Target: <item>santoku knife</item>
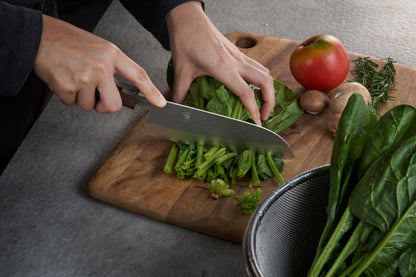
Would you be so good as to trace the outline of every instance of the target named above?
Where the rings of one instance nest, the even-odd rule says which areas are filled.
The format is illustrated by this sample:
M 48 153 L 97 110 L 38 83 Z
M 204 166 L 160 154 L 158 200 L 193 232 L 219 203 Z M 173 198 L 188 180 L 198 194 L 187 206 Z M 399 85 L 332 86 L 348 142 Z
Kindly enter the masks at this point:
M 293 151 L 288 144 L 281 136 L 266 128 L 250 123 L 177 103 L 167 101 L 166 107 L 160 108 L 150 105 L 150 110 L 147 116 L 143 129 L 145 133 L 152 136 L 163 137 L 175 142 L 201 144 L 215 146 L 223 146 L 233 149 L 242 151 L 243 150 L 252 149 L 258 153 L 263 153 L 280 154 L 287 158 L 294 157 Z M 132 108 L 140 101 L 144 100 L 148 102 L 138 88 L 130 84 L 116 80 L 116 84 L 122 97 L 123 105 Z

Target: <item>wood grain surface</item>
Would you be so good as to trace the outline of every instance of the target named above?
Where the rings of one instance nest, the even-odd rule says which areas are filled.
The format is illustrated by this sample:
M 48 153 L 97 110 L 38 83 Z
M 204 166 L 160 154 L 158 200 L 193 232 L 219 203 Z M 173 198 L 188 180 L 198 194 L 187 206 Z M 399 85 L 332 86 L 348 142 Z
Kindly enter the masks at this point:
M 204 187 L 208 184 L 195 179 L 180 180 L 173 174 L 164 174 L 163 169 L 172 142 L 141 134 L 145 119 L 144 115 L 117 145 L 87 183 L 88 194 L 94 198 L 157 220 L 234 242 L 241 243 L 249 217 L 240 213 L 237 200 L 248 188 L 248 180 L 242 180 L 232 187 L 236 192 L 236 196 L 216 200 L 212 199 L 209 192 Z M 285 165 L 282 177 L 287 180 L 307 170 L 329 163 L 333 144 L 333 137 L 327 126 L 329 110 L 316 115 L 306 113 L 291 127 L 280 134 L 294 150 L 295 158 L 285 160 Z M 301 94 L 305 89 L 296 82 L 290 72 L 288 62 L 291 53 L 298 43 L 290 40 L 242 32 L 235 32 L 226 35 L 241 51 L 267 67 L 274 78 L 287 85 L 295 92 Z M 416 106 L 416 69 L 396 63 L 398 85 L 392 95 L 397 99 L 382 107 L 382 113 L 396 105 L 405 103 Z M 280 186 L 274 178 L 260 183 L 263 199 Z M 349 52 L 350 61 L 361 55 Z M 347 81 L 353 77 L 348 74 Z

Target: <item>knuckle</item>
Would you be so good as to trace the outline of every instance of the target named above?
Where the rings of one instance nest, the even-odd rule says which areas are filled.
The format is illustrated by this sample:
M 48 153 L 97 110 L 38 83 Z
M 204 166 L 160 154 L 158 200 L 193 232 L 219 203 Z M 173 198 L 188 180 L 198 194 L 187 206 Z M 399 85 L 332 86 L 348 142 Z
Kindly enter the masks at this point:
M 109 41 L 105 41 L 102 46 L 102 52 L 107 56 L 114 57 L 112 58 L 117 57 L 120 55 L 121 51 L 115 44 Z
M 91 83 L 91 76 L 88 74 L 83 74 L 78 77 L 78 81 L 82 88 L 83 87 L 89 87 Z
M 52 90 L 56 93 L 63 94 L 61 95 L 67 96 L 74 95 L 76 94 L 78 90 L 76 85 L 72 82 L 62 82 L 64 83 L 60 83 L 55 86 L 51 87 L 51 91 Z
M 273 78 L 269 73 L 262 71 L 260 71 L 258 82 L 259 86 L 262 87 L 266 86 L 266 85 L 271 83 L 273 82 Z
M 136 70 L 136 76 L 139 81 L 147 81 L 149 78 L 147 73 L 144 69 L 139 66 L 138 66 Z

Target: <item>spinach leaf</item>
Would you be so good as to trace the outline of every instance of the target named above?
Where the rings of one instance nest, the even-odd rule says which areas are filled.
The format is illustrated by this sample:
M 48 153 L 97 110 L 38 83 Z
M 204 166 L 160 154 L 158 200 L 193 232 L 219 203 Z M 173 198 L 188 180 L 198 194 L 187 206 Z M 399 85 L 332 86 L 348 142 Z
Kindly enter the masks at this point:
M 237 96 L 231 93 L 227 90 L 226 90 L 224 86 L 222 86 L 215 91 L 215 95 L 210 99 L 205 108 L 205 110 L 224 115 L 230 117 L 232 116 L 234 106 L 237 100 Z
M 263 124 L 264 127 L 270 129 L 276 133 L 280 132 L 294 124 L 296 121 L 304 112 L 303 108 L 299 105 L 299 95 L 292 92 L 288 87 L 281 83 L 275 80 L 274 82 L 275 96 L 275 107 L 270 116 Z
M 249 150 L 244 150 L 238 162 L 238 169 L 237 174 L 236 176 L 241 178 L 244 177 L 251 167 L 252 163 L 253 156 L 253 152 Z
M 266 158 L 263 154 L 259 154 L 257 158 L 257 163 L 258 175 L 264 180 L 266 180 L 273 176 L 273 174 L 266 160 Z
M 359 173 L 361 177 L 364 173 L 373 162 L 384 153 L 390 149 L 395 147 L 402 141 L 409 137 L 416 136 L 416 128 L 410 123 L 416 121 L 416 110 L 414 107 L 407 105 L 400 105 L 391 109 L 382 116 L 373 130 L 370 134 L 365 144 L 360 164 Z
M 331 180 L 329 205 L 328 206 L 328 214 L 330 219 L 333 220 L 339 217 L 339 212 L 342 208 L 343 202 L 347 199 L 344 197 L 346 190 L 340 185 L 349 186 L 349 184 L 345 182 L 350 174 L 355 162 L 361 157 L 364 143 L 370 132 L 377 122 L 377 114 L 371 106 L 367 106 L 361 94 L 353 94 L 350 98 L 341 116 L 335 136 L 333 150 L 331 157 L 331 161 L 330 176 Z
M 377 273 L 393 271 L 397 270 L 398 260 L 402 252 L 406 251 L 408 248 L 416 246 L 416 153 L 416 136 L 401 143 L 398 148 L 385 154 L 375 161 L 362 178 L 357 186 L 351 194 L 349 201 L 349 207 L 354 215 L 363 221 L 379 229 L 383 236 L 382 240 L 378 243 L 376 247 L 369 252 L 365 254 L 366 259 L 360 262 L 353 272 L 351 276 L 359 276 L 364 272 L 377 272 Z M 390 268 L 394 263 L 395 267 Z
M 411 248 L 407 250 L 400 256 L 399 261 L 399 271 L 401 276 L 406 277 L 416 276 L 416 248 Z
M 356 182 L 351 176 L 355 176 L 355 162 L 360 158 L 364 143 L 366 138 L 377 122 L 377 114 L 371 106 L 367 106 L 361 94 L 353 94 L 350 98 L 343 112 L 339 121 L 338 128 L 335 134 L 334 143 L 331 157 L 329 199 L 327 209 L 328 219 L 319 243 L 317 251 L 317 258 L 319 256 L 324 246 L 328 241 L 344 211 L 347 205 L 349 193 Z
M 354 215 L 366 222 L 378 228 L 385 234 L 415 199 L 416 201 L 416 136 L 401 143 L 399 147 L 389 152 L 377 159 L 367 171 L 351 194 L 349 201 L 349 207 Z
M 416 216 L 415 218 L 416 210 L 416 200 L 409 207 L 399 220 L 396 222 L 374 250 L 367 254 L 365 260 L 364 259 L 350 276 L 359 276 L 364 272 L 368 274 L 371 273 L 375 276 L 382 276 L 387 272 L 397 272 L 400 256 L 405 251 L 416 246 Z M 396 276 L 395 274 L 390 276 Z

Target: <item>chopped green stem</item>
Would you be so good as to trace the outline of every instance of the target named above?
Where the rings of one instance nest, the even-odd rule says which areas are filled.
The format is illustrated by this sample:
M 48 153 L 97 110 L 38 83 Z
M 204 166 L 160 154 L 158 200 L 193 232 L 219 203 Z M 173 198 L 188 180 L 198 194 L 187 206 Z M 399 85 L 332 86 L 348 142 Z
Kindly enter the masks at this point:
M 204 155 L 204 158 L 207 159 L 208 159 L 217 151 L 219 147 L 217 146 L 213 146 L 215 147 L 211 147 Z
M 238 155 L 238 153 L 236 152 L 230 152 L 232 153 L 228 153 L 221 156 L 217 158 L 216 157 L 215 163 L 219 165 L 223 163 L 225 161 L 234 157 Z
M 253 150 L 251 150 L 252 154 L 251 167 L 251 174 L 252 176 L 250 186 L 250 190 L 252 186 L 252 184 L 256 184 L 256 185 L 260 184 L 260 181 L 256 164 L 256 156 Z
M 202 144 L 198 144 L 197 149 L 197 155 L 195 164 L 195 168 L 197 168 L 201 163 L 202 165 L 202 163 L 204 159 L 204 146 Z
M 174 141 L 173 143 L 167 159 L 166 163 L 164 167 L 164 172 L 167 173 L 171 173 L 172 171 L 173 165 L 178 151 L 178 147 L 176 143 Z
M 280 185 L 284 183 L 284 180 L 277 168 L 273 161 L 272 156 L 269 152 L 266 157 L 266 160 L 271 170 L 276 177 Z
M 224 154 L 226 152 L 226 148 L 223 148 L 219 149 L 214 153 L 206 160 L 201 164 L 198 166 L 197 170 L 194 175 L 194 177 L 200 180 L 204 180 L 206 175 L 206 174 L 211 166 L 215 163 L 215 159 L 220 156 Z

